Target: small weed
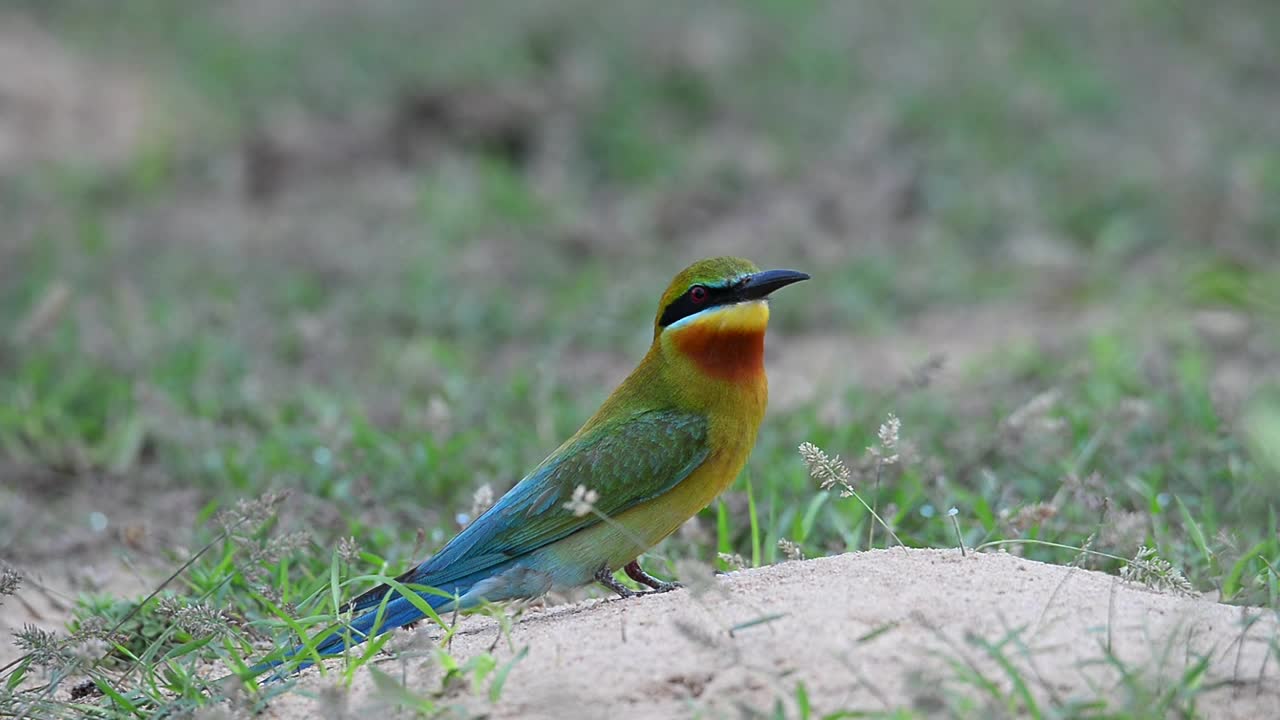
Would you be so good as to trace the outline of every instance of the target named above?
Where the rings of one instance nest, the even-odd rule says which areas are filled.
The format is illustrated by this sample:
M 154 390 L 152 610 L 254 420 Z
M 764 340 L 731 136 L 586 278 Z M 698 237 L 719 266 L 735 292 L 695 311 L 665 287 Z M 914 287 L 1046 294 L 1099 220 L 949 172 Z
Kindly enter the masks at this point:
M 18 571 L 10 567 L 5 566 L 0 569 L 0 604 L 5 596 L 10 596 L 16 594 L 22 584 L 22 576 Z
M 1127 561 L 1120 574 L 1123 579 L 1141 584 L 1153 589 L 1189 595 L 1194 595 L 1194 588 L 1178 569 L 1168 561 L 1158 556 L 1153 548 L 1144 546 L 1139 549 L 1134 557 Z

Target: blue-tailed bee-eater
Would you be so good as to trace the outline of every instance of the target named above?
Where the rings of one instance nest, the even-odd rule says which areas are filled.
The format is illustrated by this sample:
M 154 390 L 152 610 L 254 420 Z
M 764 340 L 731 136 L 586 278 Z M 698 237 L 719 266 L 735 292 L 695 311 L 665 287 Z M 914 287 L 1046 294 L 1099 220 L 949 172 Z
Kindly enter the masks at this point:
M 764 339 L 769 316 L 768 295 L 809 275 L 791 270 L 761 270 L 745 259 L 722 257 L 699 261 L 677 274 L 661 298 L 654 323 L 652 345 L 640 363 L 584 425 L 495 503 L 430 558 L 396 578 L 402 586 L 425 586 L 418 596 L 438 612 L 472 608 L 483 602 L 535 598 L 549 591 L 599 583 L 625 597 L 636 594 L 613 577 L 620 569 L 636 582 L 661 593 L 677 586 L 644 573 L 636 559 L 713 501 L 739 475 L 753 447 L 766 408 L 767 382 L 764 366 Z M 396 589 L 385 584 L 364 593 L 346 606 L 356 616 L 313 646 L 319 656 L 334 655 L 373 636 L 421 620 L 425 614 Z M 284 662 L 279 660 L 256 666 L 257 672 Z M 304 651 L 302 645 L 285 658 Z

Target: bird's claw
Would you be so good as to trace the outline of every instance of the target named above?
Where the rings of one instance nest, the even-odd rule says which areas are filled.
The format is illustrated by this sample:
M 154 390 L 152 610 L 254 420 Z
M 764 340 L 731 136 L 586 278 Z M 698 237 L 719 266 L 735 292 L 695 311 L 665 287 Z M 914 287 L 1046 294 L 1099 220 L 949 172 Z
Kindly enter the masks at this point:
M 643 594 L 654 594 L 667 592 L 683 587 L 680 583 L 672 581 L 662 581 L 646 573 L 641 567 L 638 561 L 633 561 L 625 566 L 624 570 L 629 577 L 635 581 L 652 589 L 652 592 Z
M 635 597 L 638 593 L 623 585 L 616 580 L 608 567 L 602 567 L 595 574 L 594 579 L 623 598 L 628 598 Z
M 613 577 L 613 573 L 607 566 L 599 569 L 594 575 L 594 579 L 623 598 L 630 598 L 645 595 L 659 594 L 672 591 L 683 587 L 680 583 L 672 581 L 662 581 L 648 574 L 642 569 L 636 560 L 623 567 L 624 572 L 634 581 L 652 590 L 642 592 L 638 592 L 620 583 Z
M 657 594 L 669 592 L 684 587 L 680 582 L 673 582 L 659 581 L 656 585 L 652 586 L 652 590 L 643 594 Z

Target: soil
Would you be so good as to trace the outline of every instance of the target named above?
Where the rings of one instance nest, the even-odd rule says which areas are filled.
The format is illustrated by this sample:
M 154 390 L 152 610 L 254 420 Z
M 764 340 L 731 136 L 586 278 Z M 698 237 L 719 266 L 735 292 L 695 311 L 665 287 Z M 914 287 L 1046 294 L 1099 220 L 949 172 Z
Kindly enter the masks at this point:
M 82 167 L 113 167 L 127 162 L 152 134 L 165 125 L 151 104 L 141 75 L 122 67 L 106 67 L 103 63 L 87 60 L 68 50 L 61 42 L 16 13 L 0 13 L 0 65 L 6 68 L 0 79 L 0 178 L 42 163 L 73 164 Z
M 1207 718 L 1280 717 L 1280 664 L 1268 658 L 1277 620 L 1264 610 L 1223 605 L 1200 598 L 1160 593 L 1099 572 L 1039 563 L 1007 554 L 894 548 L 781 564 L 706 579 L 706 587 L 626 600 L 590 600 L 522 615 L 504 641 L 496 620 L 479 616 L 464 618 L 450 650 L 460 661 L 492 648 L 500 666 L 526 650 L 510 671 L 499 702 L 490 708 L 483 691 L 459 690 L 451 701 L 492 718 L 653 718 L 738 716 L 739 706 L 765 710 L 779 699 L 791 703 L 802 682 L 817 716 L 840 708 L 875 712 L 906 705 L 931 716 L 966 697 L 981 707 L 994 702 L 980 684 L 990 680 L 1006 698 L 1016 696 L 1014 675 L 1039 706 L 1103 698 L 1122 708 L 1128 691 L 1118 668 L 1126 667 L 1149 692 L 1168 687 L 1201 658 L 1209 659 L 1203 686 L 1217 686 L 1200 696 L 1197 711 Z M 386 701 L 362 667 L 348 693 L 334 692 L 335 676 L 305 670 L 296 692 L 274 699 L 260 717 L 283 719 L 333 716 L 335 697 L 354 718 Z M 436 663 L 421 655 L 375 662 L 375 667 L 424 695 L 441 687 Z M 400 633 L 393 645 L 427 647 L 440 630 L 426 627 Z M 961 682 L 961 674 L 986 678 Z

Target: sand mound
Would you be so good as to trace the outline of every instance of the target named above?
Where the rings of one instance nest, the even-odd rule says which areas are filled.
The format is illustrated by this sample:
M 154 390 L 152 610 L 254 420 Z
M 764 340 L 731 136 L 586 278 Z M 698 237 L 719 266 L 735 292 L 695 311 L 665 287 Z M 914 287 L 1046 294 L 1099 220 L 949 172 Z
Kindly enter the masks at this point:
M 524 615 L 511 630 L 512 647 L 503 639 L 492 650 L 500 665 L 527 648 L 527 655 L 514 664 L 497 706 L 466 690 L 446 700 L 498 718 L 648 718 L 737 716 L 740 704 L 767 711 L 778 698 L 792 705 L 797 684 L 804 683 L 816 716 L 838 709 L 874 711 L 910 704 L 925 714 L 945 713 L 946 703 L 969 696 L 980 710 L 990 699 L 978 681 L 960 681 L 961 674 L 989 679 L 1008 697 L 1016 674 L 1038 706 L 1102 698 L 1121 707 L 1128 692 L 1120 667 L 1138 675 L 1129 681 L 1152 690 L 1173 686 L 1187 668 L 1208 657 L 1203 686 L 1218 685 L 1197 697 L 1197 710 L 1208 718 L 1280 717 L 1280 662 L 1267 658 L 1277 637 L 1277 620 L 1266 610 L 1222 605 L 1197 598 L 1157 593 L 1102 573 L 1039 563 L 1008 555 L 898 548 L 788 563 L 717 577 L 702 593 L 688 590 L 629 600 L 593 600 Z M 349 693 L 331 692 L 336 681 L 307 670 L 293 693 L 272 700 L 264 718 L 307 718 L 338 710 L 336 703 L 358 713 L 384 698 L 367 670 L 360 669 Z M 374 666 L 425 696 L 440 687 L 438 664 L 420 657 L 379 661 Z M 452 642 L 452 654 L 460 660 L 487 651 L 499 636 L 496 620 L 470 616 Z M 438 628 L 399 633 L 394 644 L 426 646 Z

